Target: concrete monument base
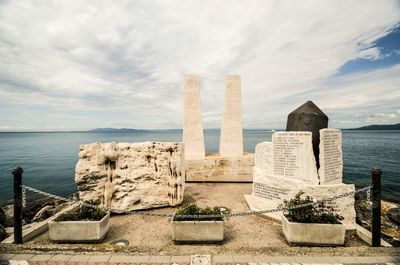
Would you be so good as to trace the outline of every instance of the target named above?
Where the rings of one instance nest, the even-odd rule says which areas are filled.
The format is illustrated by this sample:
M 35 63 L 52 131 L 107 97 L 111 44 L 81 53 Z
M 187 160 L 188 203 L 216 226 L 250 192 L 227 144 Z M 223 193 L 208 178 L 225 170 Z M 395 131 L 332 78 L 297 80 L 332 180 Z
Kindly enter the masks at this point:
M 252 171 L 255 161 L 254 153 L 246 153 L 241 157 L 222 157 L 217 154 L 207 154 L 204 159 L 195 159 L 185 160 L 186 174 L 186 181 L 189 182 L 252 182 L 253 180 Z

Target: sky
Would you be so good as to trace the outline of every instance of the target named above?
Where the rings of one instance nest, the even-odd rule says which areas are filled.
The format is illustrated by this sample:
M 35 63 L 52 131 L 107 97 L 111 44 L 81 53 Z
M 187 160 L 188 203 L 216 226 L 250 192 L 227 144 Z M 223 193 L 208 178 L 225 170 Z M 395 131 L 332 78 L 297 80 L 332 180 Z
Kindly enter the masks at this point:
M 204 128 L 220 128 L 223 109 L 224 80 L 227 75 L 237 74 L 241 76 L 243 128 L 285 128 L 287 115 L 308 100 L 312 100 L 328 115 L 330 128 L 351 128 L 374 124 L 392 124 L 400 122 L 400 1 L 383 0 L 333 1 L 307 0 L 215 1 L 197 0 L 165 1 L 161 0 L 109 1 L 38 1 L 0 0 L 0 131 L 54 131 L 85 130 L 102 127 L 154 129 L 181 129 L 183 121 L 183 82 L 185 74 L 199 75 Z

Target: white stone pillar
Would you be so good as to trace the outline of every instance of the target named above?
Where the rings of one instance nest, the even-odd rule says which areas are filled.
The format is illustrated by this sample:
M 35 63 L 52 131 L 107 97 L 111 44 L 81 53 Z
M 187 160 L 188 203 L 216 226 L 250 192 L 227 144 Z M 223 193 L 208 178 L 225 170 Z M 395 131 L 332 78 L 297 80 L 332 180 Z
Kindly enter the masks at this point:
M 241 93 L 241 81 L 239 75 L 230 75 L 226 77 L 225 85 L 224 108 L 222 121 L 220 142 L 220 146 L 219 150 L 220 156 L 225 157 L 234 157 L 243 156 L 243 141 L 242 118 Z
M 200 159 L 205 157 L 204 135 L 202 122 L 202 118 L 200 96 L 200 91 L 199 78 L 194 75 L 189 75 L 185 77 L 184 84 L 184 118 L 183 135 L 185 159 Z

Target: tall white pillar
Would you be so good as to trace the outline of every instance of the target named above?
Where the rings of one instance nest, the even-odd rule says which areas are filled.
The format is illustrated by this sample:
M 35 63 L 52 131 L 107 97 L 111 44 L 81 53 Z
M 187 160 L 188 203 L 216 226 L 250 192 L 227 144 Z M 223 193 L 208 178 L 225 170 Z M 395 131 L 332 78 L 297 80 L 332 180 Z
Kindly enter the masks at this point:
M 220 143 L 220 147 L 219 152 L 221 157 L 234 157 L 243 156 L 243 141 L 242 118 L 241 91 L 241 80 L 239 75 L 229 75 L 226 79 L 225 84 L 224 109 L 222 121 Z
M 203 130 L 202 119 L 200 96 L 200 91 L 199 78 L 194 75 L 189 75 L 185 77 L 184 84 L 184 118 L 183 135 L 183 139 L 185 147 L 185 159 L 197 159 L 205 157 L 204 134 Z

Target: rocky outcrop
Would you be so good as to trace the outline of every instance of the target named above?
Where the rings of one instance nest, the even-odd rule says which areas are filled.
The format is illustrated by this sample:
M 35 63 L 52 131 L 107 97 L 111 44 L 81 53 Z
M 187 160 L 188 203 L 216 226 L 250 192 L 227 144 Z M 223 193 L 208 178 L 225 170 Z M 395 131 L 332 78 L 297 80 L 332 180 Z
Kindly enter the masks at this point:
M 0 242 L 6 238 L 7 237 L 7 233 L 5 228 L 0 224 Z
M 185 179 L 184 156 L 183 143 L 167 143 L 153 142 L 131 143 L 103 143 L 85 144 L 80 146 L 79 160 L 76 166 L 75 180 L 79 191 L 80 200 L 91 201 L 99 201 L 102 206 L 124 211 L 129 210 L 147 209 L 165 206 L 172 206 L 180 204 L 183 199 Z
M 2 212 L 3 218 L 2 216 L 3 221 L 2 225 L 5 227 L 8 227 L 13 226 L 14 220 L 14 207 L 11 203 L 11 205 L 7 205 L 1 208 L 3 213 Z

